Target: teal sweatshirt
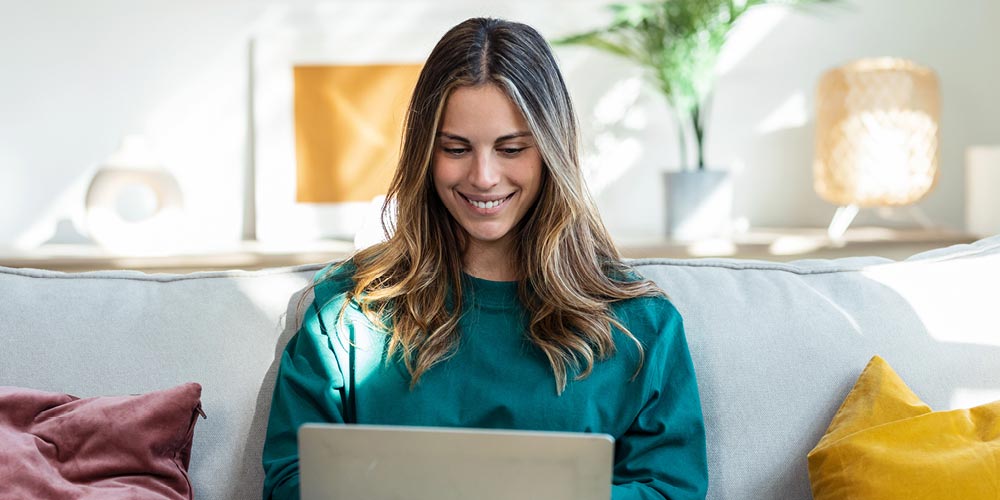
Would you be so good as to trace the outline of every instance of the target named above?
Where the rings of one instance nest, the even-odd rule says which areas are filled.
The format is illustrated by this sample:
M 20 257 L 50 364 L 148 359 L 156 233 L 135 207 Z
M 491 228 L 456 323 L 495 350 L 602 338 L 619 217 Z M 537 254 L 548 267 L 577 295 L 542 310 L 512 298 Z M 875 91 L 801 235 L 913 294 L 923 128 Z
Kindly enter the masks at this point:
M 518 298 L 516 282 L 493 282 L 465 275 L 464 310 L 459 322 L 460 343 L 453 357 L 429 369 L 411 391 L 408 372 L 399 357 L 384 363 L 385 334 L 376 330 L 352 302 L 338 326 L 337 317 L 352 282 L 350 266 L 345 266 L 316 287 L 313 306 L 307 310 L 300 328 L 283 352 L 274 390 L 263 453 L 264 499 L 299 499 L 297 430 L 302 423 L 315 422 L 565 431 L 609 434 L 615 438 L 612 499 L 705 499 L 707 484 L 707 464 L 704 427 L 696 380 L 678 311 L 663 297 L 636 298 L 611 304 L 614 314 L 645 346 L 645 363 L 633 381 L 639 354 L 633 342 L 617 329 L 614 333 L 617 352 L 611 359 L 596 362 L 592 373 L 583 380 L 569 382 L 563 394 L 557 395 L 553 373 L 545 356 L 525 338 L 528 317 Z M 347 338 L 355 339 L 354 390 L 351 397 Z

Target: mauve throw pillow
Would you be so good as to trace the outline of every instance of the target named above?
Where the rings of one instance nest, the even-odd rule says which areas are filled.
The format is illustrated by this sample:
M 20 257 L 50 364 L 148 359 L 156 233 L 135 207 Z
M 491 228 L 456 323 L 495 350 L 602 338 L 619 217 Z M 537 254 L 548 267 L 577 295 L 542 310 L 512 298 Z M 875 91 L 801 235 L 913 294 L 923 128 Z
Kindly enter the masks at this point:
M 0 387 L 0 499 L 191 499 L 193 494 L 187 472 L 196 418 L 203 415 L 200 404 L 201 386 L 193 382 L 172 388 L 141 395 L 90 398 L 82 399 L 68 395 L 14 387 Z

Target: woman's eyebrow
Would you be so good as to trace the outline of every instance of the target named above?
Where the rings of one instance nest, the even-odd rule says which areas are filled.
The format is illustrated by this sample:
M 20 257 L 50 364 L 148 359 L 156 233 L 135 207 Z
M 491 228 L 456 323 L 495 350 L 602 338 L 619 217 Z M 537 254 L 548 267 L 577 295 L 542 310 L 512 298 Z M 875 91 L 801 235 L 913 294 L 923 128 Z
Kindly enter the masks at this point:
M 502 136 L 496 139 L 495 144 L 498 144 L 513 139 L 521 137 L 532 136 L 531 132 L 524 131 L 520 131 Z M 438 137 L 444 137 L 462 143 L 471 145 L 471 141 L 464 137 L 446 132 L 443 131 L 438 133 Z
M 533 135 L 529 132 L 525 131 L 521 131 L 505 135 L 500 137 L 496 139 L 495 143 L 501 143 L 513 139 L 521 137 L 529 136 Z
M 439 132 L 438 135 L 439 137 L 443 137 L 459 142 L 471 145 L 471 141 L 468 139 L 460 136 L 445 132 Z

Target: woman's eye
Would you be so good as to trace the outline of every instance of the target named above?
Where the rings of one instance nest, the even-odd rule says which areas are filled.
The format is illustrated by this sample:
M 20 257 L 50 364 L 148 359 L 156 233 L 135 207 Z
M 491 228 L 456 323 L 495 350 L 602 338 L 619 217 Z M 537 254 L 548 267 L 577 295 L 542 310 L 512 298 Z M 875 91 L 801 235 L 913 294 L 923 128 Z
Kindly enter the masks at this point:
M 516 155 L 525 149 L 527 149 L 522 147 L 523 148 L 501 148 L 497 150 L 501 152 L 501 153 L 508 156 L 512 156 Z
M 448 148 L 446 147 L 441 149 L 447 154 L 457 156 L 462 154 L 466 152 L 468 148 Z

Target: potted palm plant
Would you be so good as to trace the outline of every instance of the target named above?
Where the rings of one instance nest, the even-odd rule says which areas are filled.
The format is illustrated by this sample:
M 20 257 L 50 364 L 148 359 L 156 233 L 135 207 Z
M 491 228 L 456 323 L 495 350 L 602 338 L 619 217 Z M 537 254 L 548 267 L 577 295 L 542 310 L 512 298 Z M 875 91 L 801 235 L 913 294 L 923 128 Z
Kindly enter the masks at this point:
M 738 20 L 750 9 L 763 4 L 780 4 L 798 6 L 833 2 L 837 0 L 661 0 L 655 1 L 624 3 L 609 5 L 613 15 L 611 23 L 605 27 L 556 39 L 553 43 L 563 45 L 586 45 L 627 58 L 646 69 L 651 83 L 664 97 L 674 113 L 677 126 L 680 171 L 667 173 L 667 235 L 674 239 L 694 239 L 717 234 L 728 224 L 732 182 L 728 171 L 706 169 L 704 149 L 707 120 L 706 107 L 715 82 L 715 68 L 719 55 L 728 35 Z M 728 186 L 730 195 L 712 201 L 726 206 L 706 207 L 702 206 L 712 195 Z M 695 214 L 711 215 L 715 220 L 698 219 Z M 688 149 L 689 144 L 696 146 L 693 155 Z

